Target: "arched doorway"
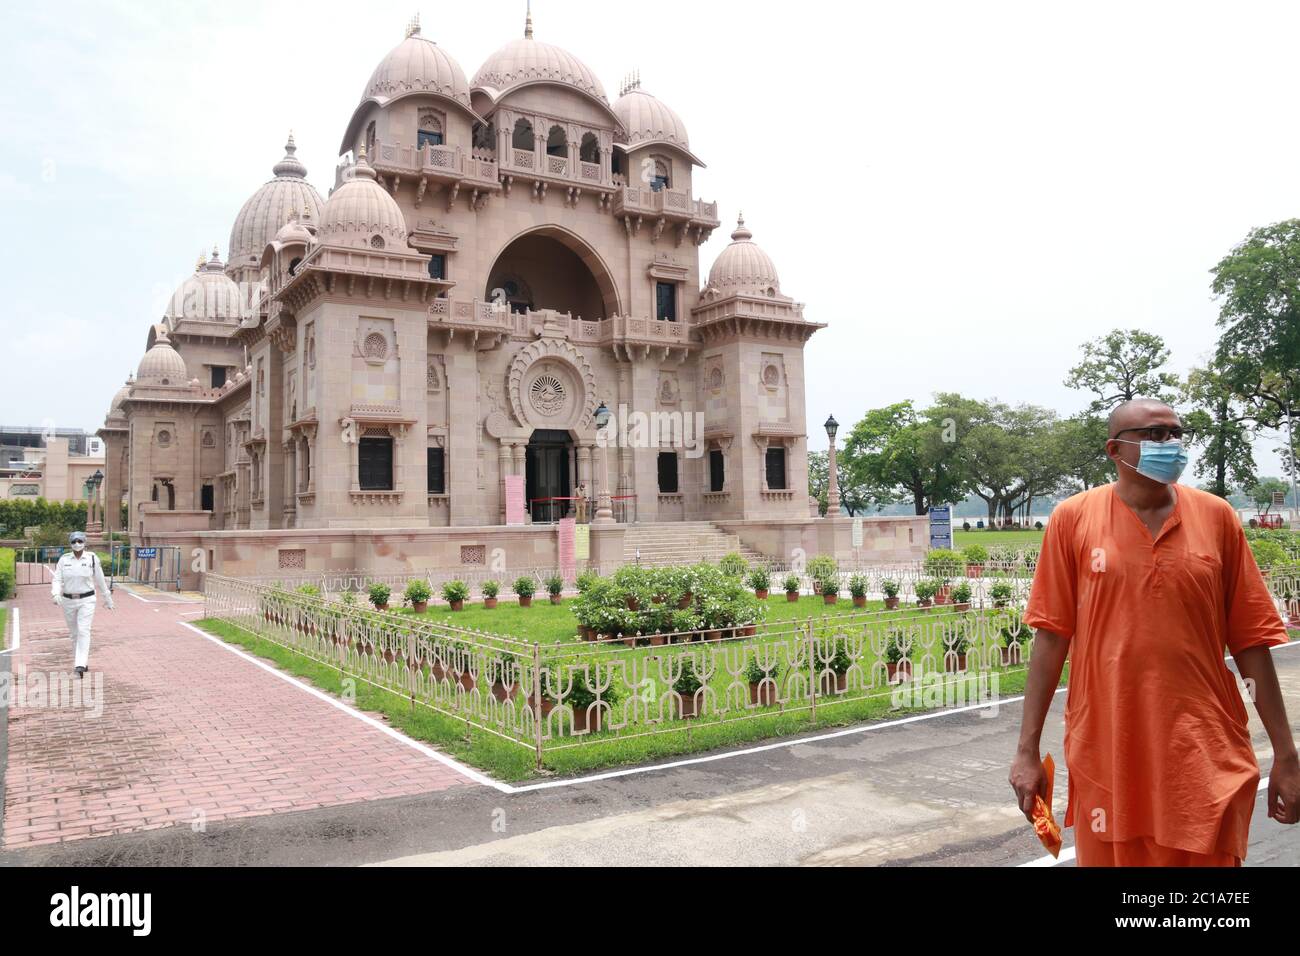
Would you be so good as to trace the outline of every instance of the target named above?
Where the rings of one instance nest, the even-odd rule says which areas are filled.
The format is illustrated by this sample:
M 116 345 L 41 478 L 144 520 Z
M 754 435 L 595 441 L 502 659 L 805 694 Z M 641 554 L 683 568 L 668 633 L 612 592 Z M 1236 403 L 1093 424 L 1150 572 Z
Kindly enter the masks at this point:
M 619 296 L 610 273 L 597 253 L 577 236 L 559 227 L 547 226 L 524 233 L 511 241 L 501 251 L 489 272 L 484 298 L 491 301 L 503 295 L 514 312 L 548 309 L 568 313 L 589 321 L 601 320 L 620 313 Z
M 569 513 L 571 502 L 567 500 L 571 495 L 570 469 L 573 456 L 573 445 L 569 431 L 550 429 L 535 429 L 526 450 L 526 496 L 534 522 L 550 523 L 558 520 Z

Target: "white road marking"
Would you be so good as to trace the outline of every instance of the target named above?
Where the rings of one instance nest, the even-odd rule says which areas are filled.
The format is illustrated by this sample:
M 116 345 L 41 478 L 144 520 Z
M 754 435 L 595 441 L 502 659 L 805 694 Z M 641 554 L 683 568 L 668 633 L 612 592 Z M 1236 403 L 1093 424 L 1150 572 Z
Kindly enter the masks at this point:
M 349 706 L 340 700 L 284 672 L 232 645 L 184 621 L 177 621 L 181 626 L 190 630 L 225 650 L 242 658 L 258 667 L 376 729 L 403 744 L 438 762 L 455 770 L 473 781 L 507 793 L 512 792 L 514 788 L 493 779 L 417 741 L 387 725 Z
M 12 637 L 11 646 L 0 652 L 1 653 L 10 653 L 19 649 L 21 644 L 20 631 L 20 609 L 16 605 L 11 608 L 12 624 Z

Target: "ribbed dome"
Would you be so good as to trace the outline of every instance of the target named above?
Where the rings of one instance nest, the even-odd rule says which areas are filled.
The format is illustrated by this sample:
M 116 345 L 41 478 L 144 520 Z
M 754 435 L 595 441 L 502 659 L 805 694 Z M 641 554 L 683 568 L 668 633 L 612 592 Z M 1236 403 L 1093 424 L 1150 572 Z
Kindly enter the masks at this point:
M 486 87 L 501 93 L 521 84 L 542 80 L 547 80 L 572 86 L 608 104 L 603 86 L 593 72 L 575 56 L 556 46 L 536 40 L 528 35 L 523 38 L 511 41 L 491 55 L 478 70 L 471 85 L 475 88 Z
M 318 219 L 324 202 L 316 190 L 305 181 L 306 167 L 295 157 L 296 147 L 290 133 L 284 158 L 272 168 L 275 178 L 262 186 L 245 203 L 236 217 L 230 236 L 228 268 L 257 267 L 264 249 L 292 212 L 301 214 L 305 209 Z
M 224 266 L 215 247 L 211 259 L 205 262 L 200 257 L 195 274 L 186 279 L 170 298 L 164 317 L 172 322 L 184 319 L 214 322 L 238 321 L 241 316 L 240 298 L 238 286 L 224 273 Z
M 106 419 L 112 419 L 124 417 L 121 408 L 124 401 L 128 398 L 131 387 L 134 384 L 132 379 L 128 377 L 127 381 L 114 395 L 107 414 Z
M 767 295 L 770 289 L 773 293 L 779 293 L 780 289 L 778 273 L 772 260 L 761 248 L 752 241 L 752 234 L 745 225 L 742 215 L 738 220 L 737 228 L 731 235 L 732 243 L 721 252 L 711 268 L 707 287 L 723 293 L 742 293 L 754 295 Z
M 645 143 L 670 143 L 685 149 L 690 149 L 685 125 L 678 114 L 651 94 L 637 88 L 628 91 L 622 95 L 612 108 L 627 134 L 627 144 L 633 146 Z
M 137 369 L 136 384 L 146 386 L 168 385 L 183 386 L 189 384 L 185 362 L 172 346 L 165 331 L 159 330 L 153 346 L 146 352 Z
M 469 85 L 463 70 L 453 58 L 432 41 L 420 36 L 417 27 L 413 27 L 413 32 L 401 43 L 386 55 L 371 75 L 362 98 L 390 98 L 412 92 L 425 92 L 445 96 L 468 107 L 470 103 Z
M 395 200 L 376 180 L 376 174 L 367 161 L 364 146 L 351 173 L 351 178 L 336 189 L 324 205 L 317 234 L 319 241 L 330 245 L 355 246 L 382 249 L 394 244 L 405 249 L 407 232 L 403 216 Z

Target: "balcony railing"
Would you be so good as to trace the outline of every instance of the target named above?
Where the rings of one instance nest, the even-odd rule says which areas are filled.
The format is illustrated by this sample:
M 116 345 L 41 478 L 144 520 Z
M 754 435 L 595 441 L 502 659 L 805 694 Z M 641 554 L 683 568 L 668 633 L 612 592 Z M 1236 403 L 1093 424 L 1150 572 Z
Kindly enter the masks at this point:
M 720 225 L 717 204 L 694 199 L 684 190 L 664 189 L 656 190 L 640 185 L 634 186 L 624 186 L 618 190 L 615 198 L 614 211 L 616 215 L 630 214 L 656 218 L 662 217 L 674 220 L 706 223 L 714 227 Z
M 423 174 L 448 179 L 460 179 L 482 184 L 495 184 L 498 180 L 498 168 L 495 156 L 484 150 L 468 151 L 459 146 L 426 144 L 420 147 L 395 143 L 377 142 L 370 163 L 381 172 L 390 170 L 408 174 Z
M 658 321 L 650 318 L 617 315 L 606 319 L 593 320 L 548 310 L 517 313 L 491 302 L 445 298 L 431 300 L 429 308 L 429 325 L 495 332 L 531 339 L 549 329 L 559 329 L 570 342 L 594 346 L 630 343 L 663 346 L 688 346 L 694 344 L 690 325 L 684 322 Z

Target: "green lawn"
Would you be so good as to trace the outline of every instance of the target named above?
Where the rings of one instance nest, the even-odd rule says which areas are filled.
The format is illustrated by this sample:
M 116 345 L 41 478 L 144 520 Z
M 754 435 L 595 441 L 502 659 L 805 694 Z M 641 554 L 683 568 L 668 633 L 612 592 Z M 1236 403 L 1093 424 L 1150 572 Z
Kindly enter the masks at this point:
M 1042 545 L 1043 532 L 1033 529 L 991 530 L 975 529 L 964 531 L 960 529 L 960 521 L 956 521 L 957 527 L 954 531 L 954 547 L 959 550 L 973 544 L 980 544 L 987 548 L 997 546 L 1017 548 Z
M 398 609 L 398 613 L 456 627 L 480 630 L 529 642 L 551 644 L 574 641 L 578 632 L 577 623 L 571 611 L 572 599 L 565 599 L 561 605 L 552 605 L 547 597 L 535 598 L 531 608 L 520 608 L 515 598 L 502 598 L 496 609 L 486 610 L 481 601 L 467 602 L 463 611 L 453 613 L 446 604 L 433 605 L 420 617 L 409 609 Z M 792 621 L 843 615 L 866 610 L 884 610 L 883 601 L 868 601 L 865 609 L 856 609 L 850 597 L 842 595 L 835 605 L 827 606 L 820 595 L 802 595 L 798 602 L 789 602 L 784 592 L 770 595 L 767 601 L 764 623 L 768 629 L 780 628 Z M 899 610 L 899 617 L 910 616 L 905 610 Z
M 7 609 L 0 607 L 0 651 L 8 647 L 7 620 Z

